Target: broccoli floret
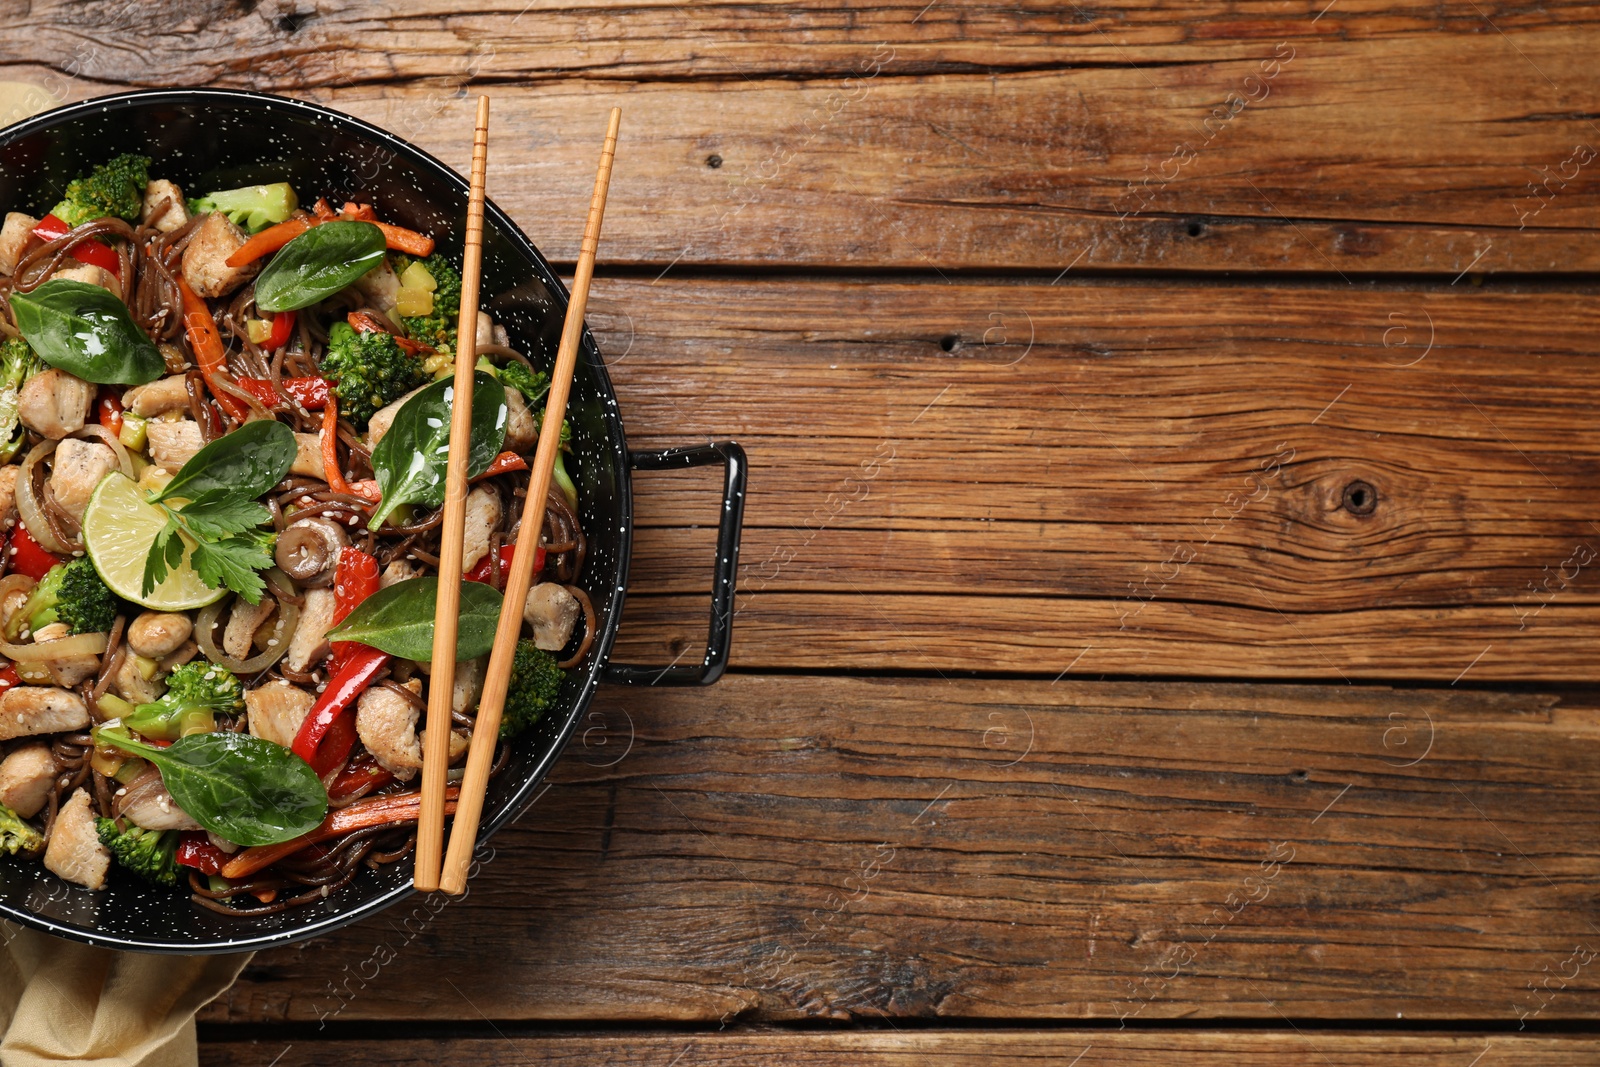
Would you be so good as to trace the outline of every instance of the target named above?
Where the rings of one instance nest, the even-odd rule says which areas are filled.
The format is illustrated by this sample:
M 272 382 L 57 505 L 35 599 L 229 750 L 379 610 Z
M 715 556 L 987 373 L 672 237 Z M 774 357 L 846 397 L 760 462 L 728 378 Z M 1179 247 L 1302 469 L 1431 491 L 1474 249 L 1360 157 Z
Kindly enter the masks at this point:
M 97 818 L 96 825 L 99 839 L 110 851 L 119 864 L 156 885 L 175 886 L 177 878 L 176 849 L 180 839 L 178 832 L 149 830 L 130 823 L 119 831 L 115 819 Z
M 9 463 L 17 454 L 26 440 L 26 430 L 19 425 L 18 398 L 21 386 L 27 379 L 43 369 L 43 365 L 27 341 L 21 338 L 13 338 L 0 343 L 0 464 Z
M 550 377 L 548 373 L 533 370 L 519 361 L 511 360 L 498 369 L 497 377 L 506 385 L 518 389 L 531 405 L 543 402 L 550 388 Z
M 21 609 L 14 614 L 7 628 L 7 636 L 15 641 L 25 628 L 35 633 L 40 629 L 55 622 L 66 623 L 74 634 L 108 632 L 118 612 L 119 602 L 85 556 L 51 568 L 37 584 Z
M 20 853 L 35 855 L 44 849 L 45 843 L 43 835 L 29 823 L 7 806 L 0 804 L 0 850 L 12 855 Z
M 232 672 L 204 660 L 196 660 L 175 668 L 167 678 L 168 692 L 157 701 L 140 705 L 122 720 L 123 725 L 146 738 L 161 740 L 174 740 L 191 733 L 211 732 L 215 727 L 215 713 L 233 711 L 242 705 L 242 686 Z
M 233 222 L 252 233 L 259 232 L 268 226 L 286 221 L 299 205 L 294 189 L 286 182 L 258 185 L 214 192 L 204 197 L 189 201 L 188 208 L 195 215 L 216 211 L 222 212 Z
M 427 316 L 406 317 L 402 320 L 412 338 L 441 351 L 454 353 L 456 345 L 461 296 L 461 276 L 441 254 L 435 254 L 420 262 L 435 282 L 433 313 Z
M 328 346 L 321 369 L 324 376 L 335 381 L 334 391 L 339 400 L 339 412 L 359 429 L 364 429 L 371 416 L 380 408 L 427 381 L 422 360 L 405 352 L 390 334 L 379 331 L 359 334 L 346 323 L 335 323 L 329 330 Z
M 558 667 L 555 656 L 537 647 L 532 640 L 520 640 L 514 654 L 512 673 L 505 702 L 500 730 L 501 737 L 514 737 L 535 724 L 554 703 L 565 676 L 565 671 Z
M 149 158 L 125 153 L 96 168 L 87 176 L 75 179 L 68 184 L 65 197 L 51 212 L 71 228 L 99 218 L 110 216 L 132 221 L 139 219 L 148 182 Z

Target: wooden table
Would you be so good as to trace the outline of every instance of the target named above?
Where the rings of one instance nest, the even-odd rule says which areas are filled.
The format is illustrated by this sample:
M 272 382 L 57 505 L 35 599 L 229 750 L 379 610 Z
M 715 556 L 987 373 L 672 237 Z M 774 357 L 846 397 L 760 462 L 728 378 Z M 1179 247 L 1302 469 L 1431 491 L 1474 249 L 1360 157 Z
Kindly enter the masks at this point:
M 475 92 L 496 100 L 491 192 L 558 262 L 574 259 L 606 107 L 626 112 L 592 316 L 638 445 L 736 437 L 753 459 L 733 671 L 709 691 L 605 691 L 535 808 L 503 835 L 464 903 L 416 900 L 335 936 L 258 956 L 236 988 L 202 1015 L 205 1064 L 707 1064 L 1593 1064 L 1599 1003 L 1600 735 L 1593 663 L 1600 644 L 1600 363 L 1596 363 L 1600 4 L 1563 0 L 1257 0 L 744 4 L 517 1 L 478 13 L 456 2 L 269 1 L 166 7 L 45 3 L 6 18 L 5 74 L 77 98 L 135 85 L 236 85 L 316 99 L 393 129 L 464 168 Z M 712 474 L 641 476 L 637 556 L 620 656 L 665 661 L 703 641 L 716 487 Z

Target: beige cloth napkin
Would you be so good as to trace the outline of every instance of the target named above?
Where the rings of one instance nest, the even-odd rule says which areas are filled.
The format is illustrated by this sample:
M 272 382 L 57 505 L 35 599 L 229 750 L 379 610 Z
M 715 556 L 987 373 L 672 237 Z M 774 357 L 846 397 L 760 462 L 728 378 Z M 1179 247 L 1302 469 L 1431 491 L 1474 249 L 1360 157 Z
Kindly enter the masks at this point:
M 143 954 L 95 948 L 1 922 L 6 951 L 0 958 L 0 1063 L 5 1067 L 37 1067 L 65 1062 L 81 1062 L 111 1067 L 194 1067 L 198 1062 L 195 1016 L 199 1009 L 230 987 L 252 954 L 193 956 Z

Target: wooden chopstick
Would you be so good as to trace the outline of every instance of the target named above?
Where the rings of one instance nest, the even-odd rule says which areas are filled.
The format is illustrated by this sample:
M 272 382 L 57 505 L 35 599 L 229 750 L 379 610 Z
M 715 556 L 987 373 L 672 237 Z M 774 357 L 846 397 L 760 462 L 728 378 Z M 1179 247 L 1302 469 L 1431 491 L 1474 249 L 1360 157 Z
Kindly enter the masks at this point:
M 463 563 L 465 507 L 467 496 L 481 270 L 488 135 L 489 97 L 479 96 L 470 175 L 470 190 L 464 247 L 460 311 L 444 501 L 435 624 L 421 781 L 421 802 L 414 870 L 414 887 L 425 892 L 438 890 L 444 834 L 446 779 L 448 769 Z
M 609 185 L 621 117 L 621 108 L 613 108 L 610 116 L 556 360 L 538 445 L 530 470 L 530 480 L 496 634 L 477 715 L 440 884 L 444 893 L 463 893 L 472 858 L 516 648 L 523 622 L 523 608 L 533 575 L 533 564 L 544 523 L 547 495 L 559 444 L 560 433 L 584 328 L 584 318 Z

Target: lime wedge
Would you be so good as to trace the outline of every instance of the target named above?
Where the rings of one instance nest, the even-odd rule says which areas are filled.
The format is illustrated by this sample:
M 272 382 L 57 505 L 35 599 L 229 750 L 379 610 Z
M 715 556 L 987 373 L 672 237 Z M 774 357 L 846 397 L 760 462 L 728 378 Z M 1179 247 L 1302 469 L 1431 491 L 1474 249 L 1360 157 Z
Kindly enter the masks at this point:
M 146 559 L 154 540 L 165 524 L 165 514 L 147 502 L 136 483 L 117 471 L 101 479 L 84 512 L 82 530 L 87 555 L 108 587 L 119 596 L 147 608 L 160 611 L 192 610 L 211 604 L 226 595 L 226 589 L 214 589 L 204 584 L 190 564 L 187 551 L 181 564 L 146 596 L 141 592 Z

